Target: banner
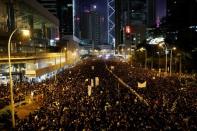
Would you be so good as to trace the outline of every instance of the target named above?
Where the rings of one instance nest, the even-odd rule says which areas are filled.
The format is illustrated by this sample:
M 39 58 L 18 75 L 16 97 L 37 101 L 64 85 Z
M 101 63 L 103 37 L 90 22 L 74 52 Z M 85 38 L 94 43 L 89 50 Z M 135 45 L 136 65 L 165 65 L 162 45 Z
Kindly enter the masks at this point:
M 138 88 L 145 88 L 146 86 L 146 81 L 145 81 L 142 83 L 138 82 Z
M 98 86 L 99 84 L 99 77 L 95 77 L 95 86 Z
M 88 85 L 88 96 L 91 96 L 92 90 L 92 86 Z

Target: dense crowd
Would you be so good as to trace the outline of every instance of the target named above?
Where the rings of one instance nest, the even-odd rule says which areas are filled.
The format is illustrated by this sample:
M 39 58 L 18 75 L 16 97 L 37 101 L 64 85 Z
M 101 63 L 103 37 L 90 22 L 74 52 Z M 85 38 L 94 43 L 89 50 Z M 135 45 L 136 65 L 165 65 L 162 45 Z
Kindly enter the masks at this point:
M 141 68 L 136 68 L 132 67 L 126 63 L 116 61 L 90 60 L 86 60 L 72 68 L 67 69 L 57 75 L 57 80 L 49 79 L 40 83 L 21 83 L 19 91 L 27 94 L 31 91 L 36 90 L 41 94 L 43 94 L 42 104 L 40 109 L 32 113 L 25 119 L 16 119 L 16 130 L 20 131 L 37 130 L 55 131 L 72 130 L 132 130 L 197 130 L 197 87 L 188 85 L 187 87 L 182 85 L 178 77 L 158 77 L 156 73 L 149 70 L 145 70 Z M 112 72 L 121 79 L 145 99 L 149 102 L 149 107 L 142 102 L 114 77 L 105 68 L 109 67 L 113 66 Z M 88 87 L 91 83 L 90 79 L 94 78 L 99 76 L 99 86 L 93 87 L 91 96 L 88 96 Z M 144 82 L 144 81 L 148 82 L 145 88 L 138 88 L 137 82 Z

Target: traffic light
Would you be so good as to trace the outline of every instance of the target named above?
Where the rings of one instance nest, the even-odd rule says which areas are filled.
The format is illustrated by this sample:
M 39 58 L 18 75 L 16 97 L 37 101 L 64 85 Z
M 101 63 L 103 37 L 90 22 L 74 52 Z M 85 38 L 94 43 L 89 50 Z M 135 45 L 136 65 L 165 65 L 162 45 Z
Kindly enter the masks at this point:
M 126 39 L 130 39 L 131 37 L 131 32 L 132 34 L 131 28 L 132 27 L 128 25 L 126 26 L 125 27 L 125 35 Z
M 126 33 L 126 34 L 130 34 L 131 32 L 131 27 L 130 26 L 126 26 L 126 31 L 125 29 Z

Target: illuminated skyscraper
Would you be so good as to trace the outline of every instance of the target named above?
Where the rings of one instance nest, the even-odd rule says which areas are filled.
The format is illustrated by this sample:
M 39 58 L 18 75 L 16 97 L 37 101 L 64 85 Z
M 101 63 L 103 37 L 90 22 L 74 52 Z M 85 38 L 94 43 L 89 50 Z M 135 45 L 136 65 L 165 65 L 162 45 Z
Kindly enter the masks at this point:
M 129 46 L 139 44 L 145 40 L 146 27 L 147 17 L 147 5 L 146 0 L 126 0 L 122 1 L 120 0 L 116 0 L 115 5 L 115 9 L 116 19 L 115 24 L 116 22 L 116 37 L 117 41 L 116 44 L 122 44 L 126 46 Z M 130 32 L 126 32 L 126 27 L 129 28 Z M 119 20 L 121 21 L 118 21 Z
M 100 44 L 101 42 L 101 20 L 102 20 L 100 15 L 95 11 L 91 9 L 92 10 L 88 10 L 84 11 L 81 17 L 81 38 L 87 41 L 91 41 L 89 42 L 95 45 L 95 46 Z
M 115 0 L 107 0 L 107 9 L 108 23 L 108 44 L 113 45 L 111 46 L 115 47 Z
M 59 29 L 60 35 L 60 39 L 62 39 L 66 37 L 67 36 L 73 36 L 73 27 L 74 29 L 73 24 L 74 26 L 73 21 L 73 15 L 74 5 L 72 0 L 58 0 L 57 3 L 57 13 L 60 23 Z

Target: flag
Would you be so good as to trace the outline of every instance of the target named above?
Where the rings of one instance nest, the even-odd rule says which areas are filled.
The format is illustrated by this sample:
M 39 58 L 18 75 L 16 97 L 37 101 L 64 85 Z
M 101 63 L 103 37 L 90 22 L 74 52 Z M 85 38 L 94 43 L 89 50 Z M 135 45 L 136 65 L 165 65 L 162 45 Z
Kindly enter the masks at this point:
M 91 96 L 92 90 L 92 86 L 88 85 L 88 96 Z
M 95 86 L 98 86 L 99 84 L 99 77 L 95 77 Z
M 145 81 L 142 83 L 138 82 L 138 88 L 145 88 L 146 86 L 146 81 Z

